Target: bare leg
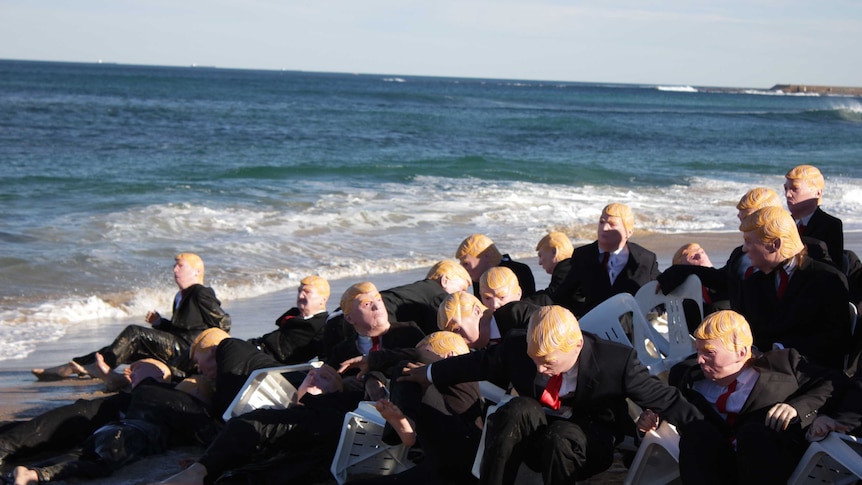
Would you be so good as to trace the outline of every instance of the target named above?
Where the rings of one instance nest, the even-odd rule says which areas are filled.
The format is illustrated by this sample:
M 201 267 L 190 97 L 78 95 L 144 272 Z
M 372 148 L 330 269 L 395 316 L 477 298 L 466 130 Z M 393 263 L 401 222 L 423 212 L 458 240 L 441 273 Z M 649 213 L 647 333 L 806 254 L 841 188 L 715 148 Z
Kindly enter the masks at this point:
M 194 463 L 189 467 L 178 473 L 159 482 L 154 482 L 147 485 L 203 485 L 204 479 L 207 475 L 207 471 L 205 466 L 199 463 Z
M 80 366 L 75 363 L 71 362 L 69 363 L 48 368 L 40 368 L 32 369 L 31 372 L 36 376 L 37 380 L 44 381 L 55 381 L 70 378 L 77 373 Z
M 23 466 L 17 466 L 13 471 L 14 485 L 38 485 L 39 481 L 36 471 L 27 468 Z
M 397 433 L 403 444 L 409 447 L 414 445 L 417 437 L 413 426 L 409 420 L 396 405 L 385 399 L 381 399 L 375 404 L 376 409 L 380 412 L 382 417 L 386 420 Z
M 113 371 L 110 366 L 106 363 L 104 358 L 99 352 L 94 355 L 96 360 L 93 364 L 85 366 L 84 368 L 88 374 L 105 382 L 107 391 L 115 391 L 128 386 L 131 382 L 130 376 Z

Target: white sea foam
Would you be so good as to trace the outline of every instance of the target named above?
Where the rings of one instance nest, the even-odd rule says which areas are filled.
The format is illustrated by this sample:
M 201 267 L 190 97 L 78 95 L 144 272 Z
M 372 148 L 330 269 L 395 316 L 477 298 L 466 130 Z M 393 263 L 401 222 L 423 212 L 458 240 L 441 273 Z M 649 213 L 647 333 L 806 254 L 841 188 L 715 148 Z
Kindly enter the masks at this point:
M 656 86 L 656 89 L 660 91 L 674 92 L 678 92 L 697 93 L 699 90 L 691 86 Z
M 171 280 L 169 254 L 189 250 L 204 255 L 207 263 L 207 282 L 225 303 L 292 288 L 307 274 L 320 274 L 330 279 L 353 278 L 429 266 L 439 259 L 451 258 L 460 240 L 474 232 L 486 233 L 505 251 L 519 258 L 535 255 L 534 245 L 549 229 L 569 230 L 576 245 L 590 241 L 602 206 L 615 200 L 630 205 L 636 215 L 636 229 L 664 233 L 705 232 L 737 232 L 736 203 L 743 192 L 756 185 L 780 189 L 784 181 L 780 176 L 746 177 L 739 175 L 737 179 L 691 178 L 666 187 L 591 185 L 580 187 L 522 182 L 491 182 L 474 179 L 420 176 L 407 183 L 393 183 L 352 190 L 331 190 L 321 185 L 319 199 L 311 204 L 221 206 L 194 204 L 159 204 L 80 220 L 81 231 L 99 234 L 81 238 L 108 241 L 85 255 L 87 264 L 97 264 L 105 273 L 98 276 L 109 281 L 128 281 L 131 274 L 147 274 L 118 294 L 75 298 L 61 297 L 35 305 L 4 306 L 0 314 L 0 359 L 20 357 L 32 351 L 36 342 L 61 338 L 66 326 L 97 319 L 142 319 L 147 311 L 155 309 L 168 316 L 175 289 Z M 823 203 L 829 212 L 842 218 L 847 232 L 862 230 L 862 181 L 854 179 L 830 179 Z

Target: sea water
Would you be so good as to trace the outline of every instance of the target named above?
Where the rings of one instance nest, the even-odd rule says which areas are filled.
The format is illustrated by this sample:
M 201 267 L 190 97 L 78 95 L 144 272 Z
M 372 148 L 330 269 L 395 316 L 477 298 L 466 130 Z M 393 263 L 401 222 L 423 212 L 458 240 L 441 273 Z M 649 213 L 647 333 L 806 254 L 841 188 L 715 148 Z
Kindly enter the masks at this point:
M 485 233 L 515 258 L 533 255 L 536 242 L 549 230 L 565 230 L 577 245 L 593 240 L 601 207 L 616 200 L 634 208 L 637 231 L 660 233 L 737 231 L 735 203 L 747 189 L 763 185 L 780 191 L 786 170 L 803 162 L 818 166 L 827 177 L 823 208 L 843 219 L 846 232 L 862 232 L 862 101 L 859 97 L 793 96 L 768 91 L 691 87 L 240 70 L 224 69 L 0 61 L 0 360 L 26 356 L 39 341 L 61 338 L 72 327 L 144 315 L 151 308 L 168 309 L 175 290 L 170 273 L 175 253 L 196 252 L 206 263 L 206 280 L 225 304 L 294 286 L 306 274 L 362 279 L 364 275 L 428 266 L 452 255 L 462 239 L 473 232 Z

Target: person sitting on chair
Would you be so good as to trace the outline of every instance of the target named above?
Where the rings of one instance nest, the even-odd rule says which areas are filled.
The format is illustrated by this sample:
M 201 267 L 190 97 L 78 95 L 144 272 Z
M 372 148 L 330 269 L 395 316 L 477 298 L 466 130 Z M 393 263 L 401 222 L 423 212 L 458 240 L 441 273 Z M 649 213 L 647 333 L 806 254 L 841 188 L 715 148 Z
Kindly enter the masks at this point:
M 448 296 L 440 306 L 438 310 L 438 328 L 456 333 L 462 336 L 471 349 L 480 349 L 499 342 L 512 330 L 518 328 L 523 329 L 527 326 L 530 316 L 539 307 L 531 303 L 516 301 L 508 303 L 495 312 L 485 306 L 472 294 L 465 292 L 459 292 Z
M 702 412 L 704 419 L 678 425 L 679 436 L 679 467 L 683 483 L 714 484 L 746 483 L 757 484 L 785 484 L 805 449 L 803 429 L 809 425 L 837 386 L 843 386 L 841 372 L 812 364 L 793 349 L 774 350 L 755 357 L 752 347 L 753 339 L 750 326 L 743 316 L 731 310 L 724 310 L 709 315 L 695 331 L 698 365 L 687 367 L 679 384 L 684 396 Z M 658 427 L 658 415 L 647 409 L 638 421 L 638 428 L 644 431 Z
M 732 308 L 746 317 L 754 336 L 754 345 L 763 352 L 773 348 L 792 347 L 816 363 L 837 369 L 843 369 L 850 346 L 850 331 L 848 307 L 849 298 L 846 280 L 843 274 L 832 266 L 808 258 L 791 214 L 780 207 L 765 207 L 746 217 L 740 226 L 744 241 L 744 248 L 757 271 L 741 283 L 740 302 Z
M 634 232 L 634 217 L 630 208 L 624 204 L 612 203 L 603 208 L 597 228 L 597 241 L 575 249 L 571 259 L 571 268 L 566 279 L 551 297 L 555 303 L 566 307 L 579 317 L 614 295 L 625 292 L 635 295 L 643 284 L 655 279 L 659 275 L 656 254 L 628 240 Z
M 800 236 L 816 239 L 825 243 L 828 249 L 829 258 L 834 266 L 844 273 L 844 248 L 843 225 L 841 220 L 827 213 L 820 207 L 825 186 L 824 177 L 816 167 L 809 165 L 800 165 L 793 168 L 786 173 L 784 187 L 787 206 L 796 223 Z
M 532 271 L 528 265 L 512 260 L 508 254 L 502 254 L 490 238 L 482 234 L 473 234 L 462 241 L 457 250 L 455 256 L 470 275 L 473 282 L 473 291 L 475 295 L 479 296 L 479 279 L 484 272 L 493 267 L 504 266 L 512 270 L 516 275 L 524 296 L 530 296 L 536 292 L 535 281 Z
M 678 425 L 702 418 L 701 414 L 680 395 L 679 391 L 664 384 L 640 363 L 633 348 L 601 339 L 591 334 L 582 332 L 576 318 L 569 310 L 557 305 L 541 307 L 532 315 L 526 332 L 511 332 L 500 344 L 465 355 L 447 358 L 426 366 L 417 366 L 399 379 L 444 386 L 465 382 L 487 380 L 506 389 L 510 383 L 518 395 L 488 417 L 486 424 L 486 439 L 481 468 L 481 482 L 513 484 L 521 462 L 534 470 L 541 471 L 544 483 L 570 483 L 588 478 L 609 468 L 614 458 L 614 447 L 626 432 L 634 432 L 633 422 L 629 416 L 626 398 L 645 408 L 659 407 L 670 422 Z

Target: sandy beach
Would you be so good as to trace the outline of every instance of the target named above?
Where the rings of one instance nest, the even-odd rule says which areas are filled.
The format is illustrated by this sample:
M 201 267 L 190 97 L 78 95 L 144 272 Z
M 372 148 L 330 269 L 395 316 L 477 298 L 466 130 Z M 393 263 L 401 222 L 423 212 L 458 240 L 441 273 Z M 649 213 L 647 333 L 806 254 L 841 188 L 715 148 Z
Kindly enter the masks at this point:
M 101 395 L 103 386 L 97 381 L 81 379 L 56 382 L 37 382 L 30 372 L 31 368 L 55 365 L 108 344 L 125 325 L 143 323 L 143 314 L 140 319 L 112 322 L 98 321 L 69 330 L 65 337 L 57 341 L 47 342 L 37 351 L 22 359 L 0 361 L 0 387 L 3 397 L 0 403 L 0 422 L 27 419 L 49 409 L 69 403 L 78 398 L 88 398 Z M 294 304 L 295 294 L 289 291 L 270 294 L 238 302 L 224 301 L 223 306 L 231 314 L 233 322 L 232 335 L 239 338 L 251 338 L 272 330 L 275 318 Z M 722 266 L 733 248 L 742 242 L 738 233 L 680 234 L 636 234 L 631 240 L 652 250 L 659 256 L 659 269 L 666 269 L 675 250 L 683 244 L 696 241 L 706 249 L 715 266 Z M 179 470 L 181 459 L 196 456 L 200 449 L 182 449 L 143 460 L 125 469 L 119 474 L 104 480 L 75 481 L 66 483 L 114 484 L 139 484 L 157 477 L 164 477 Z M 331 296 L 328 308 L 334 309 L 341 294 L 349 285 L 364 279 L 372 281 L 381 289 L 409 283 L 423 278 L 428 268 L 420 268 L 403 272 L 331 281 Z M 618 461 L 611 470 L 593 479 L 589 483 L 622 483 L 626 470 Z M 534 256 L 516 258 L 530 265 L 534 270 L 538 288 L 546 287 L 550 278 L 540 269 Z M 862 250 L 862 239 L 859 234 L 845 234 L 845 247 L 858 253 Z

